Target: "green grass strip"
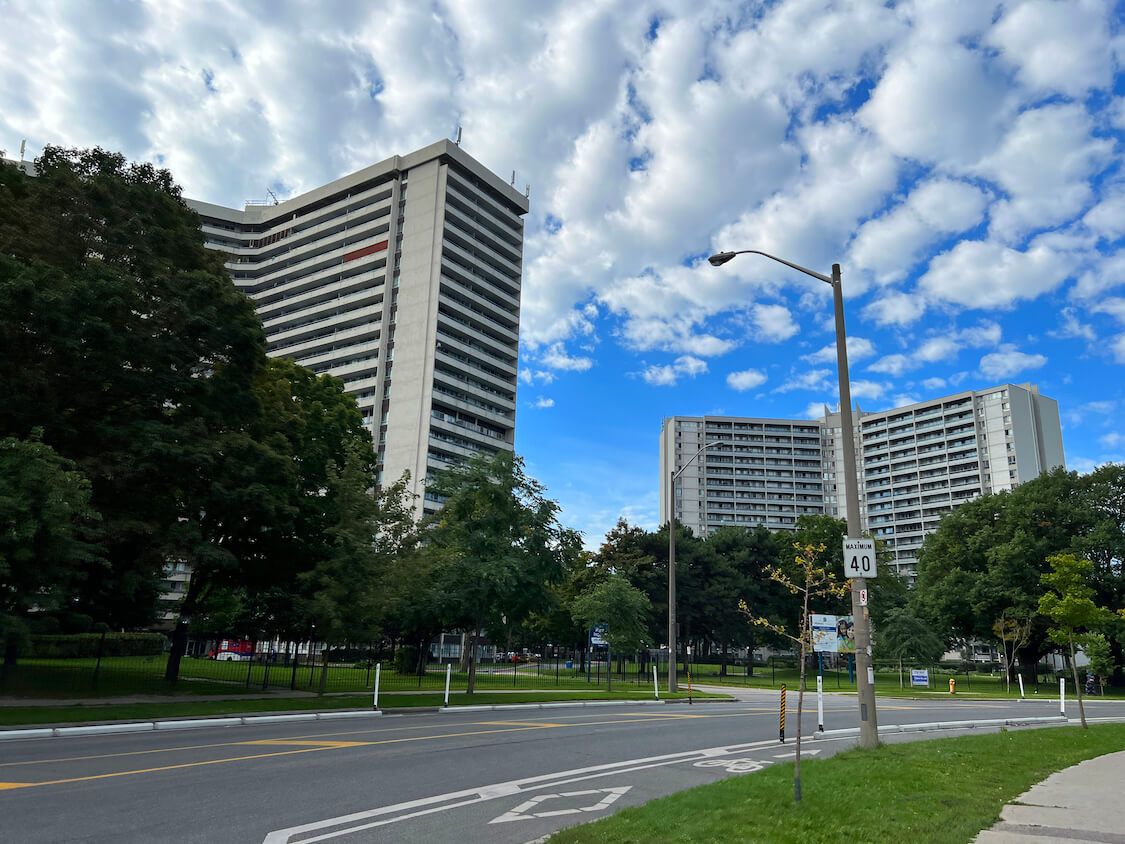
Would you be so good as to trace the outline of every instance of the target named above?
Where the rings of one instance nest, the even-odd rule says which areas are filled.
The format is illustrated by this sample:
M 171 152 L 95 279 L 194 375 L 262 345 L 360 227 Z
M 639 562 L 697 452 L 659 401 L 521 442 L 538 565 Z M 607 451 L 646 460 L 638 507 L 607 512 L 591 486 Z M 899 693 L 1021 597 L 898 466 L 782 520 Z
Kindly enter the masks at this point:
M 1099 755 L 1125 749 L 1125 725 L 1096 725 L 1086 732 L 1077 727 L 1022 730 L 881 746 L 873 751 L 851 750 L 823 760 L 811 759 L 802 762 L 803 803 L 794 804 L 792 762 L 693 789 L 624 810 L 607 819 L 561 832 L 550 839 L 553 844 L 580 842 L 795 842 L 947 842 L 963 844 L 997 821 L 1002 807 L 1054 772 Z
M 195 701 L 188 699 L 172 702 L 147 702 L 105 705 L 70 705 L 35 707 L 0 706 L 0 727 L 31 726 L 46 724 L 97 722 L 120 720 L 146 720 L 183 717 L 201 717 L 286 711 L 325 711 L 335 709 L 360 709 L 371 707 L 371 694 L 316 697 L 242 699 L 214 701 Z M 477 705 L 506 705 L 524 703 L 651 700 L 653 695 L 631 692 L 565 694 L 545 690 L 541 692 L 455 694 L 450 697 L 451 707 Z M 404 708 L 435 707 L 443 704 L 443 693 L 430 693 L 385 695 L 380 697 L 380 708 L 390 710 Z M 670 697 L 687 700 L 687 693 L 681 693 Z M 724 696 L 697 693 L 695 698 Z M 669 695 L 662 693 L 661 699 L 668 699 Z

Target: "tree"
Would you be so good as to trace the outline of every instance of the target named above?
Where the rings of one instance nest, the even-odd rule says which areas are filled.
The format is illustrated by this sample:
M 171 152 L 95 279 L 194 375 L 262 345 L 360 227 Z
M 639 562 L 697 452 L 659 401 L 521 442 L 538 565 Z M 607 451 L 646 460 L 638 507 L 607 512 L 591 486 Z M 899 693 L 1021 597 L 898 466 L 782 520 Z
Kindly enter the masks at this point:
M 1086 477 L 1057 468 L 1008 492 L 984 496 L 965 503 L 943 517 L 937 530 L 926 537 L 919 555 L 916 584 L 910 602 L 915 611 L 939 629 L 964 639 L 992 639 L 994 622 L 1010 607 L 1022 615 L 1032 612 L 1042 592 L 1040 578 L 1048 569 L 1048 557 L 1066 553 L 1109 560 L 1095 572 L 1095 586 L 1112 592 L 1114 579 L 1120 584 L 1120 563 L 1111 563 L 1125 529 L 1125 524 L 1115 521 L 1113 502 L 1102 499 L 1115 488 L 1108 482 L 1096 484 Z M 1027 647 L 1035 661 L 1048 649 L 1045 619 L 1035 619 Z
M 611 651 L 622 655 L 637 652 L 648 640 L 647 618 L 651 610 L 651 603 L 643 592 L 630 584 L 622 574 L 613 573 L 599 583 L 590 587 L 571 602 L 570 615 L 587 630 L 600 623 L 608 626 L 605 636 L 607 644 Z M 612 682 L 608 673 L 606 679 Z
M 1005 665 L 1005 676 L 1006 690 L 1010 692 L 1011 679 L 1015 664 L 1016 657 L 1020 649 L 1027 645 L 1030 640 L 1034 618 L 1032 613 L 1025 613 L 1021 614 L 1014 608 L 1006 608 L 993 625 L 993 631 L 1002 646 Z
M 90 506 L 90 484 L 71 462 L 59 456 L 53 449 L 38 440 L 39 431 L 35 430 L 28 441 L 11 437 L 0 440 L 0 647 L 3 651 L 5 669 L 14 666 L 33 611 L 41 616 L 62 607 L 87 564 L 97 564 L 97 514 Z
M 1112 615 L 1109 611 L 1098 606 L 1093 600 L 1094 591 L 1087 582 L 1094 567 L 1090 561 L 1080 559 L 1071 554 L 1060 554 L 1047 559 L 1052 571 L 1042 574 L 1041 581 L 1049 589 L 1039 600 L 1038 611 L 1054 623 L 1047 633 L 1053 642 L 1068 649 L 1067 655 L 1075 685 L 1083 728 L 1088 729 L 1075 658 L 1077 645 L 1081 644 L 1083 633 L 1096 632 L 1091 629 L 1110 622 Z
M 796 636 L 782 625 L 754 612 L 745 602 L 740 602 L 740 608 L 753 624 L 770 630 L 792 641 L 799 648 L 800 668 L 795 755 L 794 793 L 796 802 L 800 803 L 802 799 L 800 767 L 803 706 L 803 699 L 806 688 L 806 657 L 813 647 L 809 615 L 811 598 L 840 599 L 849 592 L 848 584 L 840 582 L 820 559 L 827 549 L 825 545 L 803 545 L 797 542 L 793 544 L 798 553 L 794 559 L 796 565 L 787 571 L 779 567 L 769 567 L 769 577 L 793 594 L 800 597 Z
M 1097 676 L 1102 695 L 1104 695 L 1107 679 L 1114 671 L 1116 667 L 1109 641 L 1105 635 L 1096 632 L 1086 634 L 1082 641 L 1083 648 L 1089 660 L 1090 670 Z
M 549 606 L 551 585 L 560 581 L 572 560 L 580 553 L 580 535 L 558 523 L 558 504 L 545 498 L 542 485 L 524 473 L 522 459 L 507 450 L 491 455 L 479 454 L 457 466 L 435 472 L 427 483 L 427 493 L 444 502 L 440 511 L 422 520 L 423 552 L 432 558 L 443 593 L 442 600 L 446 622 L 470 631 L 467 693 L 472 694 L 475 688 L 477 638 L 484 629 L 503 625 L 502 617 L 517 622 Z
M 875 651 L 882 657 L 897 660 L 899 666 L 900 688 L 904 686 L 903 675 L 903 661 L 907 660 L 932 663 L 940 659 L 946 648 L 946 643 L 932 628 L 928 623 L 915 615 L 906 606 L 889 610 L 884 616 L 882 623 L 877 626 L 874 637 Z
M 240 429 L 254 413 L 251 381 L 264 362 L 265 337 L 250 300 L 234 288 L 217 252 L 206 249 L 197 216 L 184 204 L 170 174 L 101 150 L 74 151 L 48 147 L 36 162 L 37 177 L 29 178 L 12 165 L 0 164 L 0 346 L 6 351 L 0 358 L 0 435 L 26 439 L 34 427 L 43 429 L 42 442 L 73 463 L 90 482 L 90 506 L 102 515 L 101 551 L 72 583 L 71 609 L 114 626 L 139 626 L 153 621 L 163 566 L 181 554 L 182 480 L 200 477 L 190 458 L 223 431 Z

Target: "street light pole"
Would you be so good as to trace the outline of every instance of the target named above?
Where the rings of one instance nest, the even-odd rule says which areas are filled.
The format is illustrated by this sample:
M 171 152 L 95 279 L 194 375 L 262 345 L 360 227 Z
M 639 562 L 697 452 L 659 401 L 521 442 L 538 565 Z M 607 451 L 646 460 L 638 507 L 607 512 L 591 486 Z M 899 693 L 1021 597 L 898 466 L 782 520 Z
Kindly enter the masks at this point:
M 714 266 L 725 264 L 739 254 L 759 254 L 831 285 L 833 294 L 840 402 L 841 434 L 844 463 L 844 479 L 848 538 L 861 538 L 861 528 L 852 413 L 840 266 L 834 263 L 830 277 L 758 250 L 741 250 L 733 252 L 720 252 L 707 259 Z M 878 744 L 877 714 L 874 694 L 870 632 L 868 608 L 860 604 L 860 593 L 866 590 L 866 579 L 855 577 L 852 581 L 851 598 L 856 638 L 856 675 L 861 748 L 875 748 Z
M 674 469 L 670 472 L 669 487 L 669 558 L 668 581 L 668 649 L 669 653 L 668 670 L 668 692 L 672 694 L 678 692 L 676 655 L 677 645 L 676 588 L 675 553 L 675 482 L 694 460 L 708 448 L 721 444 L 721 440 L 704 444 L 678 471 Z M 675 441 L 674 436 L 670 448 L 670 463 L 675 466 Z

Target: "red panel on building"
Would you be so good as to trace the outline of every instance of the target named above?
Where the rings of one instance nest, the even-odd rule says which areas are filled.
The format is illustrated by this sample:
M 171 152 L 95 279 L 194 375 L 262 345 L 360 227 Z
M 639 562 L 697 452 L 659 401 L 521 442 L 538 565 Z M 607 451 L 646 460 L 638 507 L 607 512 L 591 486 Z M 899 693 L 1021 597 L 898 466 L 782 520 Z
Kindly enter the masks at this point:
M 389 242 L 385 240 L 380 242 L 351 251 L 344 255 L 342 261 L 347 262 L 385 250 Z

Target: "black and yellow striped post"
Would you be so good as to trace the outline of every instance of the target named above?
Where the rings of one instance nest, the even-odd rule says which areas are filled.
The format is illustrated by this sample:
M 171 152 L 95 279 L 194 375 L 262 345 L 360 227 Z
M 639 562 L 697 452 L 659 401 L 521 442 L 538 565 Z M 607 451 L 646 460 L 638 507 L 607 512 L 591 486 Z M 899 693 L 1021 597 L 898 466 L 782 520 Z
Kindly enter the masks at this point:
M 779 738 L 781 743 L 784 743 L 785 739 L 785 726 L 786 704 L 786 685 L 782 683 L 780 689 L 781 694 L 780 699 L 780 715 Z

